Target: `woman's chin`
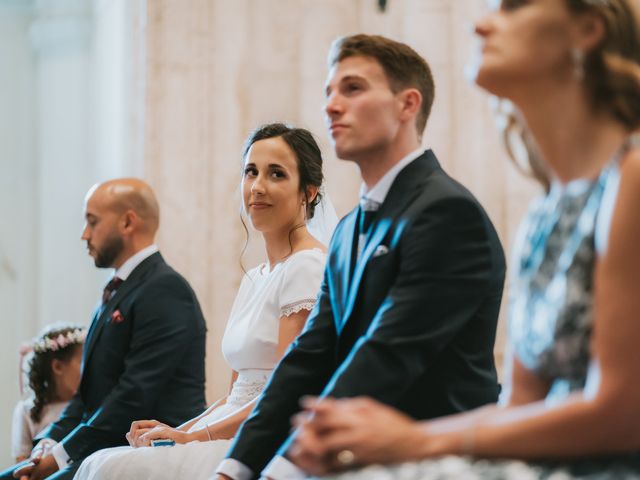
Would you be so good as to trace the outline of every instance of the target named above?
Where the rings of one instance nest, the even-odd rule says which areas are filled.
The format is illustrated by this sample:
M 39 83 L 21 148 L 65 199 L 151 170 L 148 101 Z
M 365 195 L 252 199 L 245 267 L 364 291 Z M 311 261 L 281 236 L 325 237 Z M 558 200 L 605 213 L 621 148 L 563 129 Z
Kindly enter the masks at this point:
M 484 90 L 494 95 L 500 96 L 496 91 L 497 83 L 494 75 L 481 68 L 477 72 L 475 79 L 475 84 Z
M 273 230 L 273 225 L 263 219 L 259 218 L 253 218 L 249 217 L 250 224 L 254 230 L 262 234 L 267 233 Z
M 517 86 L 519 79 L 515 76 L 506 74 L 506 72 L 499 72 L 494 69 L 484 68 L 481 67 L 478 71 L 475 80 L 475 84 L 484 90 L 488 93 L 501 98 L 510 98 L 512 92 L 519 87 Z

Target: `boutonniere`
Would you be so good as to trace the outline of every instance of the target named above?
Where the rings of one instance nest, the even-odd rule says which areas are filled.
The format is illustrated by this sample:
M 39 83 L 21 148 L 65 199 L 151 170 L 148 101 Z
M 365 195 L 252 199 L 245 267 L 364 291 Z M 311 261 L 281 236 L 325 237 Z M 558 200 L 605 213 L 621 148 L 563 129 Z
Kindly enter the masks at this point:
M 124 321 L 124 318 L 122 314 L 119 309 L 118 309 L 114 311 L 111 316 L 111 323 L 120 323 Z

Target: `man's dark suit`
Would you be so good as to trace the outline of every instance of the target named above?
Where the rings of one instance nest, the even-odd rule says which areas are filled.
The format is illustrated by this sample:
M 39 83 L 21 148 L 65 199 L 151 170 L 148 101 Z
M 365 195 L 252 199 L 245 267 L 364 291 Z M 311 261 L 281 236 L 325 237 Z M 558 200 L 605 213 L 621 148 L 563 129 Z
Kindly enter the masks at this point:
M 257 475 L 276 453 L 284 455 L 290 443 L 290 417 L 300 409 L 298 402 L 303 394 L 342 397 L 366 395 L 393 406 L 418 419 L 426 419 L 459 412 L 496 401 L 499 392 L 493 354 L 496 326 L 503 288 L 505 265 L 502 247 L 490 220 L 476 199 L 463 187 L 445 174 L 431 151 L 427 151 L 398 174 L 369 229 L 360 259 L 356 259 L 359 209 L 355 209 L 340 222 L 332 240 L 325 274 L 317 302 L 304 330 L 276 369 L 257 406 L 240 431 L 228 456 L 245 464 Z
M 71 478 L 83 459 L 96 450 L 126 444 L 125 434 L 135 419 L 155 419 L 170 425 L 177 425 L 201 413 L 205 407 L 204 384 L 205 375 L 204 368 L 206 325 L 197 298 L 186 280 L 165 263 L 160 253 L 154 253 L 134 269 L 107 304 L 98 308 L 88 334 L 83 353 L 83 369 L 79 389 L 59 419 L 41 434 L 39 438 L 51 438 L 61 443 L 74 463 L 49 478 Z M 0 478 L 12 478 L 4 471 Z

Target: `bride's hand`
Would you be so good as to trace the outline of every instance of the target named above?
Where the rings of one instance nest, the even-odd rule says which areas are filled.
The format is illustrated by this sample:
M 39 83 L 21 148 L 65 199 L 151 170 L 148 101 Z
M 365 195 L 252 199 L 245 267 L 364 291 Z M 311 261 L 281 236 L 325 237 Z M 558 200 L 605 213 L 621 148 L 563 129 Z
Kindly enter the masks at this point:
M 139 436 L 139 443 L 146 446 L 150 445 L 152 440 L 163 439 L 169 439 L 174 441 L 177 443 L 187 443 L 193 440 L 188 432 L 166 426 L 158 426 Z
M 319 402 L 313 399 L 305 401 L 306 412 L 300 416 L 296 422 L 299 429 L 296 441 L 288 454 L 292 461 L 309 473 L 320 475 L 330 472 L 372 463 L 396 463 L 419 458 L 427 437 L 420 425 L 409 417 L 389 407 L 368 398 L 356 398 L 343 400 L 325 399 Z
M 169 426 L 156 420 L 138 420 L 131 423 L 130 431 L 125 435 L 131 447 L 136 448 L 142 446 L 139 442 L 139 438 L 144 434 L 148 432 L 152 429 L 159 426 L 166 427 Z

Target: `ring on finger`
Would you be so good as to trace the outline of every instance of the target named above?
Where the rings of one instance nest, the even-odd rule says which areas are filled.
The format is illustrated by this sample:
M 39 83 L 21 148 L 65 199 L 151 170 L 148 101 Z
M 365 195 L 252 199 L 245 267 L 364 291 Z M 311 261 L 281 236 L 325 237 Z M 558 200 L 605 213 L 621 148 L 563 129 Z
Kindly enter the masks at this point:
M 336 458 L 337 462 L 341 465 L 346 467 L 354 464 L 355 460 L 355 455 L 351 450 L 347 449 L 343 449 L 337 453 Z

